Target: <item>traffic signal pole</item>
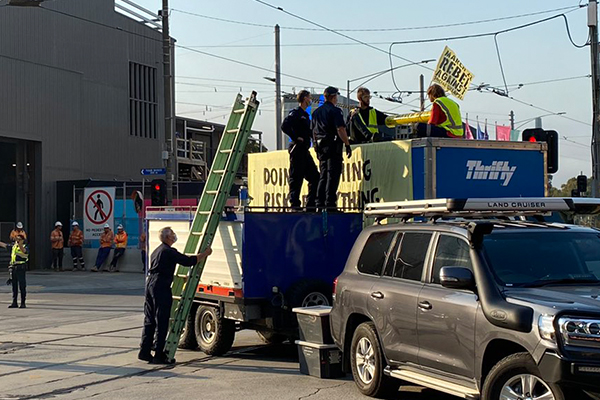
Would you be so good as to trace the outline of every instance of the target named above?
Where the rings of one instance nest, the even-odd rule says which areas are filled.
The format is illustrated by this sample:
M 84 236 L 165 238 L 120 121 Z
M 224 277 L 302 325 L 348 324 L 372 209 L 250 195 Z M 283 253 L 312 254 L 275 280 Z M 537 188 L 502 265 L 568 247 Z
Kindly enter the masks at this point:
M 588 4 L 588 23 L 590 39 L 591 61 L 592 89 L 592 104 L 593 108 L 592 113 L 592 193 L 594 197 L 600 197 L 600 112 L 599 108 L 600 104 L 600 78 L 598 68 L 598 33 L 597 0 L 590 0 Z
M 164 90 L 164 104 L 165 126 L 165 141 L 167 154 L 166 163 L 166 176 L 167 200 L 167 205 L 171 205 L 173 197 L 173 189 L 174 167 L 175 163 L 174 156 L 174 150 L 175 146 L 173 134 L 174 128 L 172 74 L 171 38 L 169 32 L 169 11 L 168 0 L 163 0 L 161 13 L 162 21 L 163 66 Z

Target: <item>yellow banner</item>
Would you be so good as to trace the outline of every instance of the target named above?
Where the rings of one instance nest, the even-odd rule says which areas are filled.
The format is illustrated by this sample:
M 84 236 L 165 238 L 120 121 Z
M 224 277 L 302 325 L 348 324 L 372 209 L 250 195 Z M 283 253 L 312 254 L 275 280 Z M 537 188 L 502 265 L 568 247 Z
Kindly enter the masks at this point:
M 446 91 L 451 93 L 462 101 L 466 93 L 474 77 L 474 76 L 460 61 L 454 52 L 450 48 L 446 46 L 439 60 L 432 80 L 442 86 Z
M 411 146 L 410 141 L 394 141 L 352 146 L 353 150 L 350 160 L 344 155 L 344 161 L 340 183 L 338 190 L 338 208 L 361 208 L 368 202 L 412 200 Z M 250 206 L 271 207 L 288 207 L 289 177 L 289 155 L 287 151 L 275 151 L 273 152 L 249 154 L 248 163 L 248 193 L 250 197 Z M 302 191 L 302 204 L 306 204 L 307 184 L 305 180 Z M 313 149 L 309 150 L 318 168 L 319 164 Z

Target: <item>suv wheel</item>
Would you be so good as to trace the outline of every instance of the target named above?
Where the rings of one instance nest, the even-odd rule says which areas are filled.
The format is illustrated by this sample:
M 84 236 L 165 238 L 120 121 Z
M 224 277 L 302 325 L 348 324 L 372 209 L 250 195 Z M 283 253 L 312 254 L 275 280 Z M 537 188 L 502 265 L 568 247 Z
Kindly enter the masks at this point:
M 358 326 L 353 336 L 351 346 L 351 364 L 353 377 L 356 385 L 361 393 L 368 396 L 375 397 L 380 397 L 397 392 L 400 385 L 400 381 L 384 375 L 383 371 L 385 364 L 374 324 L 371 322 L 365 322 Z
M 516 353 L 503 359 L 492 368 L 484 383 L 483 388 L 482 398 L 490 400 L 565 400 L 565 394 L 558 385 L 544 381 L 535 362 L 528 353 Z

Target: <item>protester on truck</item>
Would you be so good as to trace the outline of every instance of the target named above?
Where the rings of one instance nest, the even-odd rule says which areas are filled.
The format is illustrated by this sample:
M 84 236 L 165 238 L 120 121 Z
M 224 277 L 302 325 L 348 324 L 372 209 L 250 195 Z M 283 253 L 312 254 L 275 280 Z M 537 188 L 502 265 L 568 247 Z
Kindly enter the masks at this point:
M 464 137 L 464 132 L 459 105 L 454 101 L 446 97 L 444 90 L 439 84 L 433 84 L 428 88 L 427 93 L 429 100 L 433 103 L 430 118 L 427 124 L 423 123 L 418 124 L 416 129 L 418 137 L 462 138 Z
M 348 132 L 350 136 L 350 143 L 355 144 L 374 142 L 378 142 L 382 140 L 382 135 L 378 127 L 385 125 L 386 114 L 379 111 L 370 106 L 370 100 L 372 97 L 368 88 L 364 87 L 359 87 L 357 91 L 357 98 L 359 101 L 359 107 L 352 110 L 348 122 Z

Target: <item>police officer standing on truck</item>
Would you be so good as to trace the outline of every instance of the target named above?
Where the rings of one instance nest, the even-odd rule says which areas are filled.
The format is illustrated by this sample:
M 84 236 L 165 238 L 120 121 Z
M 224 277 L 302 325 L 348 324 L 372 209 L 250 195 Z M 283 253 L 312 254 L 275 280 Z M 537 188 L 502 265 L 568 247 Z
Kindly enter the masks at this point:
M 171 246 L 177 241 L 177 235 L 169 226 L 160 230 L 159 237 L 162 244 L 152 253 L 145 293 L 144 316 L 144 325 L 138 359 L 158 364 L 171 364 L 176 360 L 169 360 L 164 350 L 169 325 L 169 321 L 172 303 L 172 296 L 171 285 L 176 265 L 191 266 L 195 265 L 208 257 L 212 252 L 210 247 L 203 252 L 195 256 L 187 256 L 180 253 Z M 153 342 L 155 351 L 154 358 L 151 353 Z M 156 331 L 156 341 L 154 341 Z
M 289 192 L 290 204 L 293 210 L 300 210 L 301 206 L 300 195 L 304 179 L 308 180 L 308 192 L 306 206 L 306 211 L 314 211 L 316 203 L 316 195 L 319 178 L 319 173 L 312 157 L 309 152 L 312 134 L 310 127 L 310 117 L 307 111 L 306 111 L 311 102 L 311 96 L 309 91 L 305 90 L 301 90 L 297 95 L 298 107 L 292 110 L 283 122 L 281 128 L 284 133 L 289 136 L 292 141 L 289 146 L 288 150 L 290 158 Z
M 319 164 L 320 175 L 317 192 L 317 207 L 331 211 L 337 211 L 337 191 L 341 175 L 344 147 L 347 157 L 350 158 L 352 152 L 347 134 L 342 110 L 336 106 L 339 93 L 337 88 L 329 86 L 324 90 L 325 103 L 313 112 L 312 121 L 312 128 L 316 151 Z

